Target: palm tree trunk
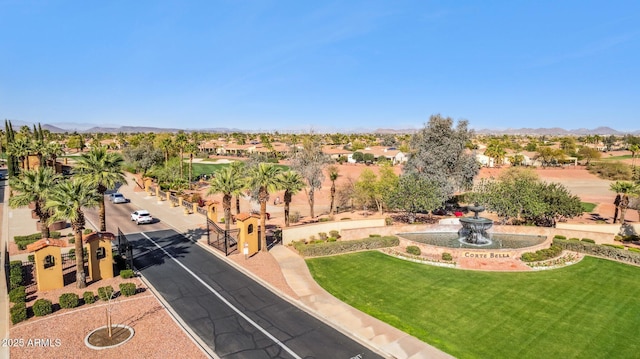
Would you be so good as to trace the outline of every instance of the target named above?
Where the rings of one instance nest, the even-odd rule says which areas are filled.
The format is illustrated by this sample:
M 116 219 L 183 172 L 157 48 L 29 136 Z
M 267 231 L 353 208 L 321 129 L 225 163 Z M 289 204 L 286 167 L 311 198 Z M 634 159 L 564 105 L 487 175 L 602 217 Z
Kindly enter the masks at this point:
M 84 257 L 82 241 L 82 228 L 74 228 L 75 247 L 76 267 L 76 282 L 77 288 L 86 288 L 86 278 L 84 270 Z
M 230 229 L 231 219 L 231 196 L 226 194 L 223 197 L 223 207 L 225 219 L 225 230 L 229 230 Z
M 315 200 L 314 195 L 314 191 L 313 187 L 309 189 L 308 196 L 308 201 L 310 208 L 310 216 L 311 218 L 315 218 L 314 211 L 314 206 Z
M 100 227 L 100 231 L 105 233 L 106 229 L 106 210 L 105 205 L 104 196 L 102 196 L 102 200 L 99 203 L 99 211 Z
M 192 168 L 193 154 L 190 154 L 189 171 L 189 187 L 190 187 L 192 179 Z
M 180 152 L 180 160 L 179 158 L 180 164 L 180 178 L 182 179 L 184 178 L 183 173 L 183 151 L 181 147 Z
M 335 198 L 335 194 L 336 190 L 335 181 L 332 181 L 331 191 L 330 193 L 331 197 L 330 210 L 330 215 L 333 216 L 335 207 L 334 208 Z
M 236 202 L 236 214 L 240 213 L 240 194 L 239 194 L 235 196 Z
M 263 201 L 262 198 L 260 202 L 261 220 L 261 232 L 260 230 L 261 250 L 263 252 L 267 252 L 266 233 L 266 197 Z
M 289 227 L 290 225 L 290 221 L 289 217 L 290 213 L 290 205 L 292 194 L 287 191 L 285 191 L 284 196 L 284 209 L 285 223 L 285 227 Z
M 48 213 L 47 213 L 42 210 L 42 206 L 37 202 L 35 204 L 35 214 L 39 217 L 41 230 L 41 238 L 50 238 L 50 233 L 48 219 L 49 221 L 49 217 Z

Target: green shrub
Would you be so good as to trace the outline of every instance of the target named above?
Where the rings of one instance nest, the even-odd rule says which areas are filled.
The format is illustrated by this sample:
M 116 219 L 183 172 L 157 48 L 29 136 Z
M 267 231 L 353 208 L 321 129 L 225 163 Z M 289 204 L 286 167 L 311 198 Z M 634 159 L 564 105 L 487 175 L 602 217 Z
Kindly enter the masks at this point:
M 583 238 L 582 240 L 583 242 L 592 243 L 596 243 L 595 240 L 587 238 Z
M 625 247 L 624 245 L 620 245 L 604 243 L 605 244 L 601 244 L 604 246 L 608 246 L 614 248 L 620 249 L 624 249 Z M 584 242 L 584 239 L 583 240 Z
M 120 271 L 120 277 L 124 279 L 128 279 L 134 277 L 134 271 L 131 269 L 125 269 Z
M 85 304 L 91 304 L 95 302 L 95 296 L 93 292 L 91 291 L 85 291 L 83 294 L 83 299 Z
M 321 217 L 323 218 L 319 218 L 318 221 L 319 222 L 327 222 L 331 221 L 331 219 L 327 217 Z
M 32 263 L 36 262 L 35 261 L 35 256 L 33 254 L 29 254 L 31 255 L 28 255 L 28 259 L 27 260 Z
M 10 274 L 9 278 L 10 282 L 10 289 L 13 289 L 22 285 L 23 283 L 23 277 L 22 262 L 18 260 L 14 261 L 10 261 Z
M 640 236 L 636 235 L 626 235 L 624 236 L 616 235 L 614 238 L 615 241 L 620 241 L 625 242 L 632 241 L 636 241 L 640 240 Z
M 335 238 L 339 238 L 341 237 L 339 233 L 340 232 L 336 230 L 333 230 L 329 231 L 330 238 L 331 237 Z
M 449 253 L 446 252 L 442 253 L 442 260 L 447 261 L 452 261 L 453 259 L 452 255 Z
M 421 251 L 419 247 L 417 246 L 411 245 L 406 247 L 406 252 L 413 255 L 421 255 Z
M 42 234 L 39 232 L 30 235 L 20 236 L 14 236 L 14 241 L 17 245 L 20 250 L 22 250 L 26 249 L 26 246 L 42 238 Z M 61 235 L 60 232 L 55 231 L 51 231 L 50 234 L 50 238 L 56 238 L 54 239 L 60 238 Z
M 581 239 L 577 238 L 569 238 L 569 240 L 575 241 L 579 241 Z
M 79 298 L 77 294 L 73 293 L 63 293 L 59 298 L 59 303 L 61 308 L 74 308 L 78 306 L 79 302 Z
M 24 303 L 26 300 L 26 290 L 24 286 L 19 286 L 9 291 L 9 296 L 10 302 L 15 303 L 20 303 L 20 302 Z
M 135 283 L 121 283 L 119 284 L 120 292 L 123 296 L 128 297 L 133 295 L 136 294 L 136 287 Z
M 70 237 L 68 240 L 69 244 L 75 244 L 75 237 Z
M 325 240 L 329 237 L 328 236 L 326 232 L 319 232 L 318 235 L 319 236 L 321 240 Z
M 10 310 L 10 314 L 12 323 L 16 324 L 23 321 L 27 319 L 27 311 L 26 304 L 23 302 L 19 302 L 14 305 Z
M 57 231 L 50 231 L 50 238 L 54 239 L 58 239 L 61 238 L 61 233 Z
M 289 215 L 289 218 L 290 222 L 295 223 L 299 222 L 299 221 L 301 217 L 300 213 L 297 211 L 295 211 Z
M 35 300 L 37 301 L 34 303 L 32 308 L 35 316 L 44 316 L 52 313 L 52 303 L 50 300 L 44 299 L 40 298 L 42 299 Z
M 326 240 L 329 242 L 333 242 L 337 241 L 337 238 L 333 237 L 330 237 Z
M 341 220 L 351 220 L 351 218 L 349 217 L 343 217 L 345 218 L 341 218 Z
M 369 234 L 369 237 L 372 238 L 381 237 L 381 235 L 379 234 Z
M 389 217 L 386 217 L 385 220 L 385 224 L 386 226 L 390 226 L 393 225 L 394 221 L 393 218 Z
M 551 248 L 539 250 L 534 253 L 530 252 L 523 253 L 521 257 L 521 261 L 528 262 L 541 261 L 557 257 L 562 253 L 562 247 L 554 244 L 550 247 Z
M 566 239 L 566 236 L 560 235 L 555 235 L 554 238 L 557 239 Z
M 628 250 L 632 252 L 640 253 L 640 249 L 639 248 L 629 247 Z
M 604 257 L 619 261 L 640 265 L 640 253 L 638 252 L 594 244 L 587 242 L 578 242 L 554 239 L 554 244 L 558 245 L 567 250 L 577 252 Z
M 92 229 L 86 228 L 83 230 L 83 234 L 86 235 L 91 233 L 94 232 Z
M 108 301 L 112 296 L 114 292 L 113 286 L 109 285 L 110 286 L 100 287 L 98 289 L 98 295 L 100 299 L 104 301 Z
M 293 245 L 300 254 L 304 256 L 321 256 L 338 254 L 362 250 L 368 250 L 381 248 L 398 246 L 399 242 L 398 238 L 394 236 L 387 236 L 383 237 L 377 237 L 346 241 L 326 242 L 315 244 L 306 244 L 299 242 L 294 242 Z
M 598 177 L 609 180 L 631 180 L 633 176 L 631 166 L 620 162 L 606 162 L 600 161 L 598 162 L 592 162 L 587 166 L 587 170 L 591 173 L 596 174 Z

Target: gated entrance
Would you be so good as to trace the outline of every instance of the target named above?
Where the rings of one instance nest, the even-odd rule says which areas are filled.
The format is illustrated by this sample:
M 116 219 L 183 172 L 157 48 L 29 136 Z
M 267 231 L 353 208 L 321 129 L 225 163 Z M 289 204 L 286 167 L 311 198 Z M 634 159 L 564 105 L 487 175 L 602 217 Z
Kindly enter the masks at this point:
M 215 222 L 210 219 L 207 219 L 207 244 L 223 252 L 227 256 L 237 250 L 238 235 L 239 231 L 238 229 L 229 230 L 225 230 L 219 227 Z
M 121 231 L 118 227 L 117 244 L 117 249 L 118 253 L 125 261 L 127 269 L 133 269 L 133 260 L 132 247 L 125 235 Z

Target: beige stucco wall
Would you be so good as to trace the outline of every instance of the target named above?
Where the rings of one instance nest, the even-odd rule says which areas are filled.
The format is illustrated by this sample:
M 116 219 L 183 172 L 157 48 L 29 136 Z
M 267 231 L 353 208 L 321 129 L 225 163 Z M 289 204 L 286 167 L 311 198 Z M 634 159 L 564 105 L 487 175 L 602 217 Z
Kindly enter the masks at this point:
M 286 245 L 296 240 L 307 239 L 313 234 L 318 239 L 318 233 L 323 232 L 329 234 L 330 231 L 337 230 L 344 238 L 343 231 L 360 228 L 368 228 L 372 227 L 379 228 L 385 228 L 385 222 L 384 218 L 372 218 L 374 219 L 352 220 L 338 221 L 324 222 L 299 226 L 284 228 L 282 232 L 282 236 L 283 244 Z

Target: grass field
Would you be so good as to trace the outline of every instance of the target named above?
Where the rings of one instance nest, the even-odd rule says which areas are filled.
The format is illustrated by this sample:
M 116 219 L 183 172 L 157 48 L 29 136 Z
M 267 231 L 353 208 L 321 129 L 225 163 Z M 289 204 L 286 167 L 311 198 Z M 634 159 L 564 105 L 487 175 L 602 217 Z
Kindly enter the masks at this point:
M 606 157 L 604 156 L 600 159 L 605 160 L 613 160 L 611 161 L 620 160 L 630 159 L 633 157 L 630 155 L 623 155 L 619 156 L 614 156 Z
M 589 213 L 593 211 L 597 204 L 588 202 L 581 202 L 581 205 L 582 209 L 585 213 Z
M 587 257 L 580 263 L 561 269 L 547 271 L 499 273 L 450 269 L 412 263 L 374 251 L 306 260 L 312 274 L 319 284 L 339 299 L 459 358 L 638 358 L 640 351 L 640 342 L 637 337 L 640 326 L 640 268 L 605 260 Z

